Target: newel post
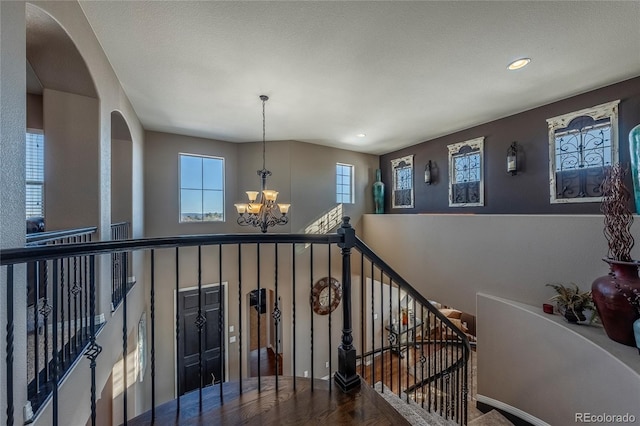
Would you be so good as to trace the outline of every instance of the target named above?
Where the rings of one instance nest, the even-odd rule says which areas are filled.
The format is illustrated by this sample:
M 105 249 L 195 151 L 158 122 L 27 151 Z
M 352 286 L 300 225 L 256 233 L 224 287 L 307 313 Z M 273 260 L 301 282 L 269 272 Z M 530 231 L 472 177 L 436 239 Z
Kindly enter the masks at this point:
M 337 232 L 341 237 L 341 242 L 337 244 L 342 250 L 342 288 L 343 296 L 342 300 L 343 314 L 343 319 L 342 340 L 338 350 L 338 370 L 334 376 L 335 383 L 344 392 L 348 392 L 360 386 L 360 378 L 356 371 L 356 351 L 353 345 L 352 328 L 351 293 L 351 268 L 350 261 L 351 249 L 355 244 L 355 231 L 349 222 L 350 217 L 343 217 L 343 223 Z

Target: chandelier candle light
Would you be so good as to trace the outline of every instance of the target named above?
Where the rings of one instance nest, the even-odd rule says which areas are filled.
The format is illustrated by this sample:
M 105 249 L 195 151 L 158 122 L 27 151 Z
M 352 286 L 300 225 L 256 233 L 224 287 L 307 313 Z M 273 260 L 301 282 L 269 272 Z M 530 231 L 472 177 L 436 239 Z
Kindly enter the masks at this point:
M 267 189 L 266 184 L 267 179 L 272 173 L 266 169 L 265 160 L 266 149 L 265 134 L 265 103 L 270 98 L 261 94 L 263 123 L 263 138 L 262 142 L 263 150 L 263 158 L 262 169 L 257 171 L 257 173 L 261 180 L 261 191 L 246 191 L 250 203 L 241 203 L 235 204 L 238 214 L 237 223 L 242 226 L 247 226 L 251 225 L 260 228 L 262 233 L 266 233 L 268 228 L 277 225 L 284 225 L 288 223 L 288 219 L 287 214 L 291 204 L 276 204 L 276 200 L 278 195 L 277 191 Z

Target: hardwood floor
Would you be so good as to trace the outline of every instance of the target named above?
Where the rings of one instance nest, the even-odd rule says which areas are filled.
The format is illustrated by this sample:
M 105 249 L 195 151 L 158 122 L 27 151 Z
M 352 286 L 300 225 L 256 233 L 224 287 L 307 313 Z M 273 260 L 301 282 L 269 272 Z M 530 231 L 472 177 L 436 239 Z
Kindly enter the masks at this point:
M 442 346 L 435 344 L 421 348 L 409 348 L 400 359 L 397 354 L 387 351 L 383 356 L 378 355 L 373 363 L 365 367 L 357 366 L 357 372 L 364 378 L 361 387 L 350 394 L 343 394 L 333 382 L 317 379 L 312 382 L 306 378 L 295 378 L 279 376 L 269 376 L 261 376 L 259 385 L 256 377 L 242 380 L 242 394 L 239 383 L 235 381 L 224 383 L 222 399 L 220 395 L 220 384 L 203 389 L 203 402 L 200 410 L 197 390 L 181 397 L 180 413 L 176 409 L 176 401 L 171 401 L 157 407 L 155 425 L 326 425 L 398 425 L 403 426 L 409 424 L 382 398 L 372 388 L 373 384 L 382 379 L 384 370 L 385 384 L 396 394 L 399 384 L 403 387 L 413 384 L 422 377 L 418 369 L 421 356 L 427 357 L 426 366 L 431 362 L 439 362 Z M 132 425 L 151 425 L 151 414 L 148 412 L 128 422 Z M 469 401 L 469 421 L 482 413 L 475 409 L 475 401 Z M 469 385 L 474 388 L 474 379 Z
M 180 413 L 176 413 L 176 401 L 171 401 L 157 408 L 155 425 L 306 425 L 335 425 L 406 426 L 410 424 L 396 413 L 390 405 L 364 382 L 360 388 L 348 394 L 343 393 L 328 381 L 316 379 L 312 383 L 310 379 L 296 378 L 294 391 L 294 379 L 290 377 L 278 377 L 278 390 L 276 390 L 276 377 L 262 377 L 261 382 L 261 392 L 258 391 L 258 378 L 243 380 L 243 393 L 239 394 L 239 386 L 237 382 L 225 383 L 223 390 L 224 405 L 220 400 L 220 385 L 203 389 L 203 408 L 199 410 L 198 391 L 182 396 Z M 131 426 L 151 424 L 151 414 L 148 412 L 128 422 Z
M 252 350 L 250 353 L 249 361 L 250 373 L 250 377 L 258 377 L 258 369 L 260 369 L 260 376 L 272 376 L 276 375 L 276 363 L 277 365 L 278 376 L 283 374 L 282 354 L 278 354 L 277 357 L 271 348 L 263 348 Z

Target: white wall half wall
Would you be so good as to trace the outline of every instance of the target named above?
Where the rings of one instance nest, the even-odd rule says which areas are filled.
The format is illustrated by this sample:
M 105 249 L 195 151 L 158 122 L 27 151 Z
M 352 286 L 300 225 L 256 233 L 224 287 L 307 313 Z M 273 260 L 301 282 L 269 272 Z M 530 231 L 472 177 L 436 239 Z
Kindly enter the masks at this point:
M 597 215 L 364 215 L 363 240 L 383 259 L 425 297 L 473 314 L 476 309 L 476 293 L 483 292 L 538 306 L 547 301 L 555 292 L 546 283 L 576 283 L 581 289 L 588 290 L 594 279 L 607 273 L 609 268 L 601 259 L 607 255 L 607 243 L 603 235 L 603 216 Z M 631 229 L 636 241 L 640 241 L 640 228 L 637 224 Z M 634 259 L 640 258 L 640 244 L 631 253 Z
M 584 419 L 585 414 L 623 416 L 640 420 L 640 406 L 637 399 L 640 394 L 640 365 L 636 348 L 625 346 L 612 341 L 606 336 L 601 327 L 569 324 L 558 315 L 543 314 L 541 307 L 536 307 L 480 293 L 477 299 L 478 318 L 477 397 L 478 401 L 507 411 L 535 425 L 565 425 L 581 423 L 577 415 Z M 606 420 L 598 424 L 624 423 Z

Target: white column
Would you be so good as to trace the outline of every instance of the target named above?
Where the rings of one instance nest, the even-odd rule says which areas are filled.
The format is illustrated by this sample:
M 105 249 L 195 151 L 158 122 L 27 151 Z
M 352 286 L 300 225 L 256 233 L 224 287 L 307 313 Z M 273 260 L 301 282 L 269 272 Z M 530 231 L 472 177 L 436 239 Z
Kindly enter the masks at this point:
M 25 241 L 25 144 L 26 120 L 26 49 L 25 2 L 0 2 L 0 187 L 0 247 L 5 248 L 23 246 Z M 14 344 L 13 369 L 14 391 L 13 395 L 14 409 L 14 425 L 23 424 L 22 408 L 26 402 L 26 300 L 25 267 L 17 267 L 14 273 Z M 0 387 L 0 422 L 6 423 L 7 397 L 5 387 L 7 377 L 5 360 L 6 356 L 6 268 L 1 268 L 0 273 L 0 351 Z

